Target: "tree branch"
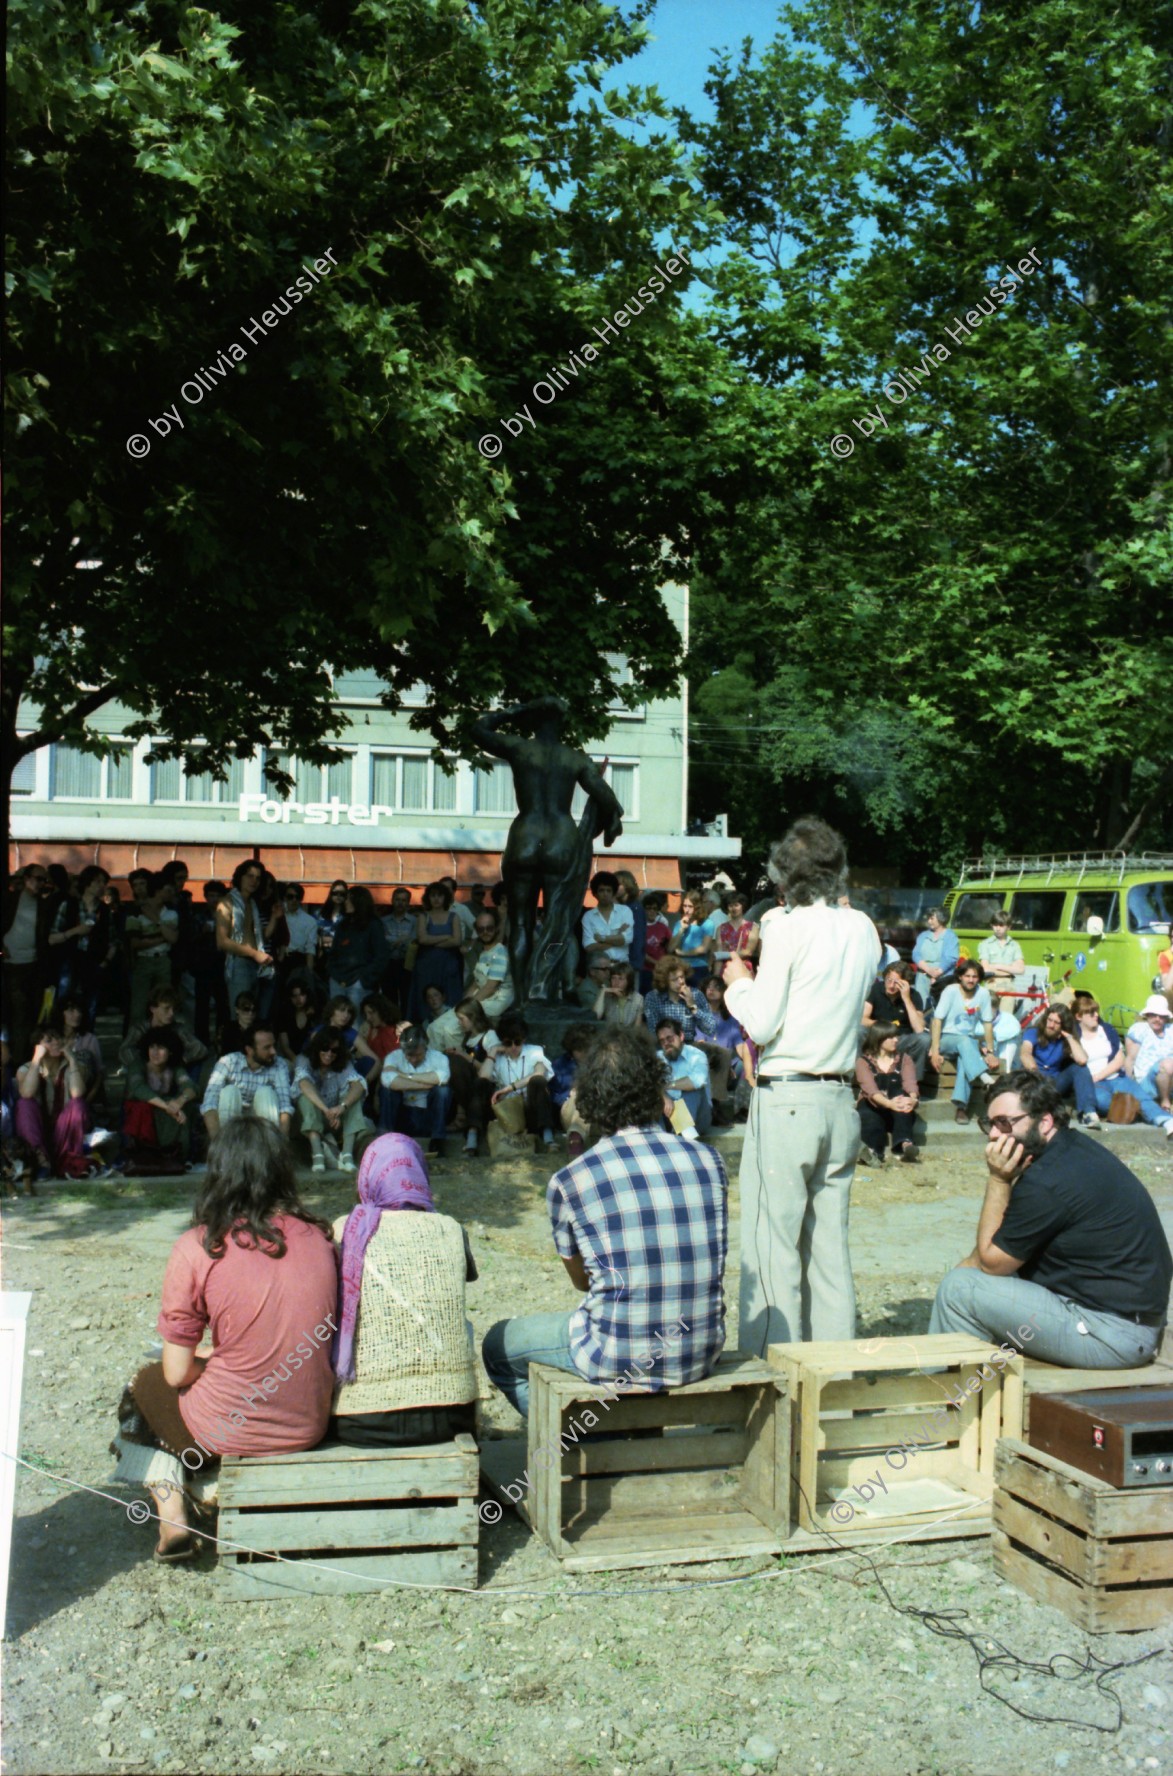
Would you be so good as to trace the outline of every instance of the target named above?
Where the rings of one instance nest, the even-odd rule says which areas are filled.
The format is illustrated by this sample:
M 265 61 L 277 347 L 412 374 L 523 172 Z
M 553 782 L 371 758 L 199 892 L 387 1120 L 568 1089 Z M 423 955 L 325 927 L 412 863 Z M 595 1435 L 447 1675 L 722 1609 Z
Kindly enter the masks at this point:
M 58 742 L 73 725 L 81 722 L 116 695 L 118 686 L 115 682 L 104 687 L 88 693 L 77 701 L 71 710 L 65 713 L 60 720 L 14 741 L 13 750 L 14 761 L 44 746 Z

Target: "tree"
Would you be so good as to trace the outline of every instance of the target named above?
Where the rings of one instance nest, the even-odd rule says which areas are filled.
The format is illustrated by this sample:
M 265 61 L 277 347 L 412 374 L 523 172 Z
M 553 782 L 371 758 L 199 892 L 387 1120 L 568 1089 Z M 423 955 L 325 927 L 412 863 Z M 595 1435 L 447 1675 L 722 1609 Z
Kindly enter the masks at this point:
M 421 721 L 438 741 L 460 744 L 489 696 L 561 692 L 577 738 L 604 730 L 613 689 L 607 651 L 626 652 L 644 696 L 674 683 L 680 651 L 657 587 L 685 562 L 719 353 L 678 309 L 687 262 L 645 303 L 632 303 L 667 241 L 686 249 L 712 223 L 675 142 L 659 127 L 634 142 L 629 125 L 661 112 L 655 94 L 601 90 L 608 68 L 640 46 L 646 4 L 625 13 L 583 0 L 488 0 L 473 12 L 462 0 L 305 0 L 192 8 L 173 0 L 67 10 L 13 0 L 11 65 L 8 575 L 1 724 L 8 765 L 53 738 L 100 748 L 85 721 L 111 698 L 137 713 L 128 733 L 213 768 L 266 743 L 321 761 L 337 728 L 327 665 L 379 671 L 389 700 L 422 678 L 437 692 Z M 580 365 L 534 398 L 534 383 L 575 351 Z M 19 701 L 40 711 L 36 731 L 17 739 Z M 534 419 L 512 440 L 500 422 L 528 405 Z M 626 331 L 605 319 L 627 302 Z
M 705 668 L 694 701 L 703 734 L 726 738 L 751 714 L 761 732 L 751 798 L 760 806 L 815 804 L 861 833 L 875 859 L 944 865 L 985 840 L 1027 846 L 1156 837 L 1173 779 L 1170 458 L 1173 145 L 1166 95 L 1173 54 L 1167 15 L 1131 0 L 1107 12 L 1085 0 L 949 9 L 921 0 L 895 11 L 878 0 L 833 1 L 823 8 L 784 12 L 789 29 L 753 64 L 749 48 L 712 69 L 713 124 L 682 127 L 704 153 L 703 185 L 727 215 L 730 252 L 716 271 L 710 328 L 757 382 L 742 499 L 733 522 L 703 544 L 695 629 Z M 720 794 L 702 748 L 697 780 Z

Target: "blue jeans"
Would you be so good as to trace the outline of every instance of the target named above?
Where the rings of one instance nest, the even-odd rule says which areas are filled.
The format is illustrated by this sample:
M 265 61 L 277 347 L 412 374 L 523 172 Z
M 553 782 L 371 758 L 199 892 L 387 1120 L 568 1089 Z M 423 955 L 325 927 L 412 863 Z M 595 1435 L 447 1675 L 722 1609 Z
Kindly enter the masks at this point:
M 400 1132 L 418 1139 L 444 1140 L 449 1112 L 450 1092 L 448 1087 L 434 1086 L 427 1091 L 425 1108 L 413 1108 L 406 1103 L 407 1093 L 395 1091 L 380 1086 L 379 1132 Z
M 579 1373 L 570 1355 L 569 1334 L 571 1315 L 567 1313 L 539 1313 L 498 1321 L 483 1339 L 482 1354 L 489 1381 L 500 1390 L 522 1416 L 528 1418 L 529 1396 L 528 1370 L 530 1361 L 539 1362 L 573 1373 Z
M 1073 1065 L 1062 1069 L 1057 1073 L 1048 1073 L 1044 1075 L 1055 1087 L 1061 1096 L 1073 1095 L 1078 1115 L 1096 1111 L 1097 1107 L 1095 1088 L 1087 1065 Z
M 1112 1096 L 1119 1093 L 1141 1099 L 1141 1093 L 1133 1081 L 1122 1073 L 1118 1073 L 1110 1078 L 1093 1082 L 1096 1112 L 1105 1117 L 1111 1105 Z
M 1140 1115 L 1145 1122 L 1156 1127 L 1163 1127 L 1173 1121 L 1173 1117 L 1159 1105 L 1157 1095 L 1157 1071 L 1141 1082 L 1131 1082 L 1133 1091 L 1140 1103 Z
M 710 1130 L 712 1123 L 712 1105 L 709 1093 L 704 1087 L 691 1090 L 684 1090 L 679 1095 L 692 1116 L 698 1135 L 703 1137 Z
M 1161 1337 L 1161 1328 L 1141 1326 L 1123 1316 L 1090 1310 L 1037 1284 L 1015 1277 L 990 1276 L 975 1268 L 958 1267 L 947 1273 L 937 1291 L 929 1324 L 929 1334 L 956 1332 L 989 1339 L 995 1343 L 1011 1341 L 1037 1360 L 1068 1367 L 1112 1369 L 1143 1366 L 1154 1359 Z
M 988 1069 L 977 1038 L 971 1035 L 944 1033 L 940 1041 L 940 1053 L 956 1057 L 957 1072 L 951 1100 L 962 1107 L 968 1106 L 973 1083 Z

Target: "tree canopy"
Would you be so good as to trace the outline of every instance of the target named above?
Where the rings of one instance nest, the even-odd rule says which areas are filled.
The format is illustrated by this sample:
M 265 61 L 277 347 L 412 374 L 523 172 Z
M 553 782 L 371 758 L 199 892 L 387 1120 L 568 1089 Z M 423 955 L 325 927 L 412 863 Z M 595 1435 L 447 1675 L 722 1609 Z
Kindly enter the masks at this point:
M 3 724 L 9 760 L 53 737 L 89 743 L 84 718 L 109 698 L 130 707 L 163 756 L 205 741 L 203 768 L 265 742 L 319 758 L 337 727 L 327 666 L 377 670 L 395 693 L 423 679 L 435 693 L 419 724 L 457 745 L 488 700 L 559 690 L 580 737 L 605 730 L 613 689 L 607 651 L 627 654 L 642 696 L 673 684 L 681 650 L 656 588 L 683 565 L 707 422 L 706 378 L 720 355 L 679 307 L 688 261 L 646 289 L 656 263 L 702 236 L 710 217 L 653 93 L 603 89 L 610 69 L 642 42 L 644 4 L 622 11 L 581 0 L 489 0 L 472 10 L 461 0 L 304 0 L 194 8 L 171 0 L 63 9 L 14 0 L 10 44 L 8 589 Z M 16 704 L 22 696 L 42 711 L 38 732 L 16 742 Z M 532 418 L 511 438 L 499 422 L 528 406 Z
M 697 610 L 697 782 L 709 809 L 730 806 L 747 838 L 813 801 L 865 838 L 874 859 L 944 861 L 984 840 L 1038 846 L 1151 834 L 1173 784 L 1170 490 L 1173 149 L 1169 106 L 1173 51 L 1168 15 L 1134 0 L 1106 11 L 1087 0 L 960 8 L 919 0 L 897 10 L 873 0 L 785 11 L 787 29 L 760 58 L 720 59 L 708 84 L 716 120 L 682 127 L 703 154 L 703 187 L 726 214 L 729 251 L 714 273 L 711 331 L 753 380 L 753 423 L 742 498 L 726 531 L 703 545 Z

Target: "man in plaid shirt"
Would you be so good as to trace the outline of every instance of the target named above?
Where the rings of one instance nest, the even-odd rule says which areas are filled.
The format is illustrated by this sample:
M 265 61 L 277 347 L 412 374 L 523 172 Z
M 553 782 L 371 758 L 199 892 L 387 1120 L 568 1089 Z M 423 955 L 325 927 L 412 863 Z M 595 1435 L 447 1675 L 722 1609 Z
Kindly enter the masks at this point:
M 276 1124 L 284 1135 L 289 1135 L 292 1113 L 291 1085 L 289 1069 L 284 1059 L 277 1055 L 275 1035 L 271 1025 L 259 1021 L 246 1033 L 244 1052 L 229 1052 L 219 1059 L 210 1076 L 200 1108 L 210 1140 L 218 1134 L 222 1123 L 242 1115 L 253 1115 Z
M 528 1414 L 528 1365 L 532 1360 L 579 1374 L 589 1381 L 661 1391 L 700 1379 L 714 1369 L 726 1341 L 723 1278 L 727 1249 L 727 1180 L 721 1161 L 710 1148 L 662 1131 L 665 1076 L 662 1060 L 638 1031 L 614 1027 L 598 1034 L 576 1075 L 578 1113 L 604 1130 L 600 1143 L 552 1176 L 547 1193 L 555 1243 L 571 1281 L 586 1298 L 573 1312 L 532 1314 L 497 1323 L 484 1338 L 483 1354 L 488 1377 L 523 1415 Z

